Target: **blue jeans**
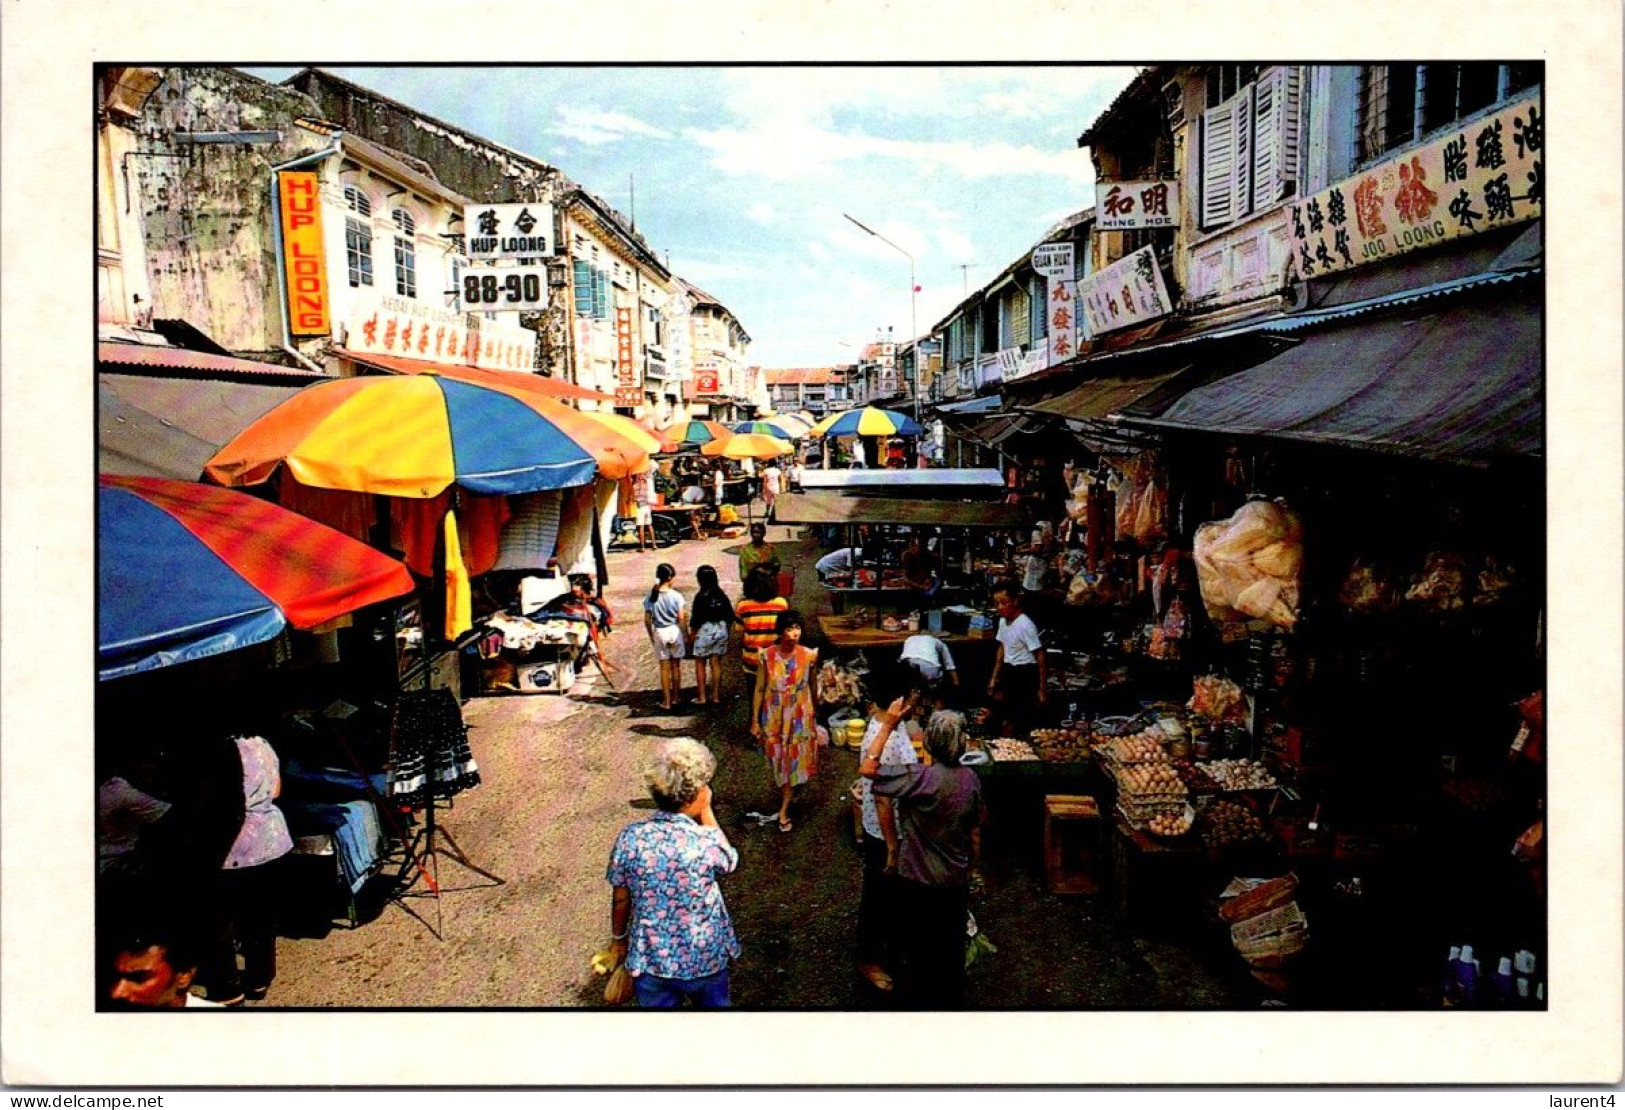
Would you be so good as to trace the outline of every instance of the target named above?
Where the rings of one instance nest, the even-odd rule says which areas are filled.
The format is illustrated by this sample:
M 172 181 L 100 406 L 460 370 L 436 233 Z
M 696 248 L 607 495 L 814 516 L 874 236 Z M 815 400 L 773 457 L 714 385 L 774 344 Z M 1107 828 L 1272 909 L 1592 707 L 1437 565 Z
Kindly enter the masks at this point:
M 720 971 L 711 975 L 688 979 L 658 977 L 647 973 L 633 977 L 636 1002 L 639 1008 L 678 1008 L 686 997 L 698 1008 L 729 1008 L 729 971 L 726 966 Z

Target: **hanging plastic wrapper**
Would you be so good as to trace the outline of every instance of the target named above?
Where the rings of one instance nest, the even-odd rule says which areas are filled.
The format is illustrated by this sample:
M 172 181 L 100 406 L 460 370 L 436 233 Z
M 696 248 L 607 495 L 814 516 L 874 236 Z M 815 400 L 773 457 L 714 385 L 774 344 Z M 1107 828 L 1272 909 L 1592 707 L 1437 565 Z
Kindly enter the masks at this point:
M 1280 501 L 1250 500 L 1227 520 L 1201 525 L 1195 533 L 1194 553 L 1201 596 L 1210 618 L 1220 623 L 1257 619 L 1286 629 L 1295 626 L 1300 595 L 1303 548 L 1301 519 Z

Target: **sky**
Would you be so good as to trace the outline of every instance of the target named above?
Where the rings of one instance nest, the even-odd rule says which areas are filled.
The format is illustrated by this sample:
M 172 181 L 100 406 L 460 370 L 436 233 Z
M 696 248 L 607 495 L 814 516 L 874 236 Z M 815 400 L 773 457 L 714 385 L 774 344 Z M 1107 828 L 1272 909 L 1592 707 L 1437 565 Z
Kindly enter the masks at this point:
M 768 368 L 847 364 L 888 327 L 900 342 L 910 333 L 909 261 L 904 254 L 848 222 L 847 214 L 914 256 L 914 316 L 923 335 L 970 291 L 989 281 L 1062 219 L 1093 204 L 1093 170 L 1076 139 L 1129 83 L 1135 71 L 1125 66 L 781 67 L 552 68 L 332 67 L 332 73 L 553 165 L 636 221 L 637 229 L 678 274 L 723 301 L 753 338 L 748 361 Z M 281 81 L 295 69 L 255 69 L 260 77 Z

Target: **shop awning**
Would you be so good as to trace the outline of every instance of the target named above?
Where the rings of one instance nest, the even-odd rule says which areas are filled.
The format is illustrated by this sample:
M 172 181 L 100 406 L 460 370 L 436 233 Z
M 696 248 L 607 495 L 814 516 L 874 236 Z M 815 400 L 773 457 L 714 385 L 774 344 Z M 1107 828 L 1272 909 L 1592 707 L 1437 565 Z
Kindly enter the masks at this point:
M 101 341 L 97 345 L 97 360 L 99 365 L 112 367 L 125 366 L 228 376 L 240 380 L 250 378 L 304 382 L 322 380 L 322 375 L 306 370 L 253 360 L 177 347 L 134 343 Z
M 303 378 L 276 385 L 229 381 L 149 377 L 137 375 L 99 374 L 97 398 L 98 471 L 105 473 L 198 480 L 208 459 L 242 429 L 293 395 L 306 382 Z
M 1006 528 L 1022 526 L 1024 519 L 1021 507 L 1003 503 L 969 502 L 845 496 L 831 493 L 781 494 L 774 505 L 774 522 L 790 524 L 900 524 L 908 525 Z
M 822 469 L 809 467 L 803 471 L 802 484 L 806 489 L 869 490 L 883 492 L 890 488 L 925 488 L 1002 490 L 1004 483 L 998 470 L 991 468 L 928 468 Z
M 1356 319 L 1307 335 L 1301 344 L 1266 362 L 1187 393 L 1159 417 L 1127 419 L 1148 426 L 1274 437 L 1383 450 L 1437 460 L 1478 461 L 1497 457 L 1542 454 L 1542 325 L 1539 302 L 1533 298 L 1494 298 L 1432 312 L 1373 319 Z
M 344 358 L 394 374 L 438 374 L 476 383 L 503 382 L 511 384 L 518 378 L 524 387 L 540 394 L 560 399 L 579 399 L 614 402 L 614 396 L 551 377 L 514 371 L 490 370 L 471 366 L 442 364 L 429 361 L 368 352 L 358 352 L 344 348 L 337 348 L 334 353 Z
M 936 406 L 936 413 L 946 416 L 962 416 L 983 415 L 998 411 L 1002 400 L 997 394 L 967 400 L 947 403 Z
M 1083 382 L 1073 389 L 1054 398 L 1022 407 L 1022 411 L 1075 420 L 1101 419 L 1159 393 L 1168 394 L 1175 379 L 1193 368 L 1185 365 L 1161 373 L 1133 377 L 1105 376 Z

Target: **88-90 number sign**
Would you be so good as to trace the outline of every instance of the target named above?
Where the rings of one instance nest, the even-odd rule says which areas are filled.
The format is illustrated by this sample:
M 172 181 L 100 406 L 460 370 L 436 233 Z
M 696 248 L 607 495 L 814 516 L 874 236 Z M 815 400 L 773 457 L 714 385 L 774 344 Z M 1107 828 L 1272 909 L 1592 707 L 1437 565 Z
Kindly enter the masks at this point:
M 527 311 L 545 308 L 547 303 L 547 289 L 544 270 L 529 271 L 507 267 L 469 268 L 463 272 L 460 293 L 463 309 L 469 311 Z

